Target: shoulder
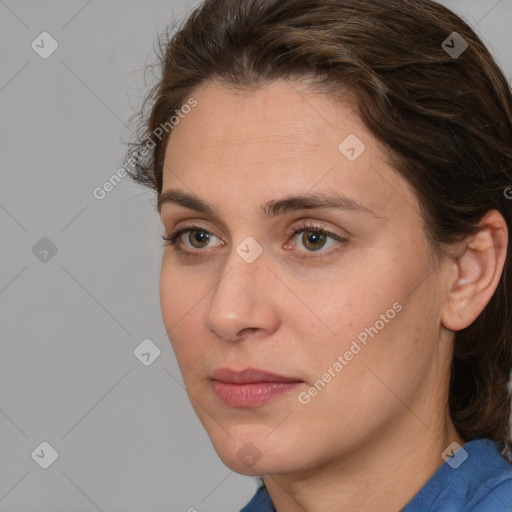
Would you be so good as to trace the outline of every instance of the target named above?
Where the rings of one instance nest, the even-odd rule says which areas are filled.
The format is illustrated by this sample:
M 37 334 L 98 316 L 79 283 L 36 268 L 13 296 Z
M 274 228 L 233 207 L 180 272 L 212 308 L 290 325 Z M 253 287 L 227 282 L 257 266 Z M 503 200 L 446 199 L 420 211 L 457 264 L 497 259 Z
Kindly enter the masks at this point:
M 487 450 L 486 457 L 482 457 L 479 462 L 487 466 L 484 470 L 484 477 L 481 481 L 474 485 L 467 506 L 468 512 L 508 511 L 512 511 L 512 465 L 505 458 L 500 455 L 496 444 L 486 440 L 487 446 Z
M 258 489 L 256 493 L 250 501 L 240 512 L 276 512 L 271 500 L 270 496 L 266 488 L 262 483 Z
M 466 443 L 455 455 L 452 459 L 446 461 L 401 512 L 445 511 L 450 512 L 512 512 L 512 465 L 500 454 L 497 443 L 486 439 L 478 439 Z

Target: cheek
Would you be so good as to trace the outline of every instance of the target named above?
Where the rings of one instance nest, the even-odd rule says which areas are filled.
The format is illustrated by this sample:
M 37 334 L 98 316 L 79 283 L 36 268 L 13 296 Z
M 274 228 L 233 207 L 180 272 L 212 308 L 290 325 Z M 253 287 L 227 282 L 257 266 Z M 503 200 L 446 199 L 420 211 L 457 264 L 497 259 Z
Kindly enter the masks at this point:
M 166 329 L 169 335 L 172 334 L 172 328 L 177 321 L 180 313 L 179 309 L 182 307 L 183 303 L 179 301 L 176 292 L 178 284 L 173 273 L 166 269 L 165 263 L 163 263 L 160 275 L 160 303 L 162 314 Z
M 317 324 L 326 337 L 336 339 L 341 344 L 352 339 L 351 337 L 373 324 L 379 319 L 379 315 L 391 307 L 400 295 L 395 283 L 379 281 L 379 275 L 373 272 L 371 268 L 359 269 L 352 267 L 349 271 L 345 271 L 337 276 L 325 281 L 319 286 L 297 289 L 297 294 L 307 306 L 299 308 L 300 304 L 290 304 L 287 308 L 289 313 L 294 316 L 297 323 L 308 333 L 317 328 Z
M 417 320 L 427 321 L 418 308 L 427 297 L 407 296 L 411 290 L 411 271 L 407 272 L 396 261 L 392 254 L 382 255 L 376 262 L 368 258 L 359 266 L 355 264 L 321 286 L 299 289 L 297 294 L 304 298 L 308 308 L 298 308 L 296 304 L 286 306 L 290 324 L 294 326 L 295 335 L 299 340 L 303 340 L 311 377 L 319 372 L 325 372 L 336 362 L 337 358 L 347 353 L 347 365 L 352 369 L 343 373 L 364 372 L 372 365 L 381 368 L 388 363 L 393 367 L 393 353 L 398 361 L 412 357 L 410 350 L 415 343 L 415 334 L 419 336 Z
M 163 317 L 167 328 L 171 327 L 179 321 L 185 320 L 189 313 L 193 313 L 194 307 L 200 306 L 200 299 L 208 292 L 204 281 L 190 278 L 187 272 L 185 272 L 177 266 L 170 254 L 164 253 L 160 274 L 160 301 Z
M 181 365 L 182 359 L 195 350 L 200 350 L 198 341 L 205 336 L 198 335 L 202 325 L 202 316 L 201 312 L 202 300 L 206 300 L 207 288 L 196 282 L 180 278 L 180 272 L 172 268 L 170 264 L 163 263 L 160 278 L 160 303 L 163 321 L 171 344 Z

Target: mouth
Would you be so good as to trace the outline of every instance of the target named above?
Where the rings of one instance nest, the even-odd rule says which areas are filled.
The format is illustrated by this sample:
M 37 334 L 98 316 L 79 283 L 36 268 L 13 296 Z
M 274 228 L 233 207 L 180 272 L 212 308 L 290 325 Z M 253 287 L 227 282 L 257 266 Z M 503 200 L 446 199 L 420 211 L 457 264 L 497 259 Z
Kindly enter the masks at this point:
M 249 408 L 259 406 L 271 400 L 291 393 L 298 386 L 304 382 L 294 377 L 288 377 L 257 369 L 249 368 L 239 371 L 226 368 L 221 368 L 211 372 L 212 385 L 213 389 L 217 396 L 223 403 L 232 407 Z

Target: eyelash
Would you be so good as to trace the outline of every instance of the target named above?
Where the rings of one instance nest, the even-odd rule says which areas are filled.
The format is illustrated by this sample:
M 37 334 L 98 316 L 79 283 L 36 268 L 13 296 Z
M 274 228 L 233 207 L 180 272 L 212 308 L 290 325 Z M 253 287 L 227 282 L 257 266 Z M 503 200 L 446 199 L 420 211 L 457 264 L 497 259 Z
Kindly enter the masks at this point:
M 195 230 L 207 233 L 216 236 L 209 231 L 198 225 L 193 224 L 186 225 L 173 232 L 171 235 L 165 235 L 161 237 L 165 241 L 184 257 L 200 257 L 205 251 L 201 249 L 197 249 L 193 251 L 183 249 L 179 240 L 182 234 Z M 318 224 L 302 220 L 300 224 L 287 232 L 287 236 L 292 238 L 301 233 L 308 231 L 320 233 L 340 242 L 342 248 L 349 240 L 327 230 Z M 298 256 L 301 259 L 314 259 L 323 257 L 341 249 L 338 248 L 330 251 L 323 251 L 320 249 L 317 251 L 297 251 L 302 255 Z M 317 252 L 320 254 L 312 255 Z

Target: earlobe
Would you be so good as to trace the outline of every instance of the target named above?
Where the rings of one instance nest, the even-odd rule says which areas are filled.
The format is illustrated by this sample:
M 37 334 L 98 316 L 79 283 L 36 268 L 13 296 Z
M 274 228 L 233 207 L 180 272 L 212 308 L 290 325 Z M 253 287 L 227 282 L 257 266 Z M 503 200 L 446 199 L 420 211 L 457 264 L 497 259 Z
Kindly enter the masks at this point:
M 466 328 L 479 316 L 492 297 L 500 281 L 507 253 L 508 233 L 506 222 L 501 214 L 496 210 L 490 210 L 480 222 L 478 232 L 460 243 L 462 249 L 455 259 L 453 270 L 456 274 L 453 280 L 454 284 L 447 291 L 447 296 L 441 318 L 442 324 L 448 329 L 456 331 Z

